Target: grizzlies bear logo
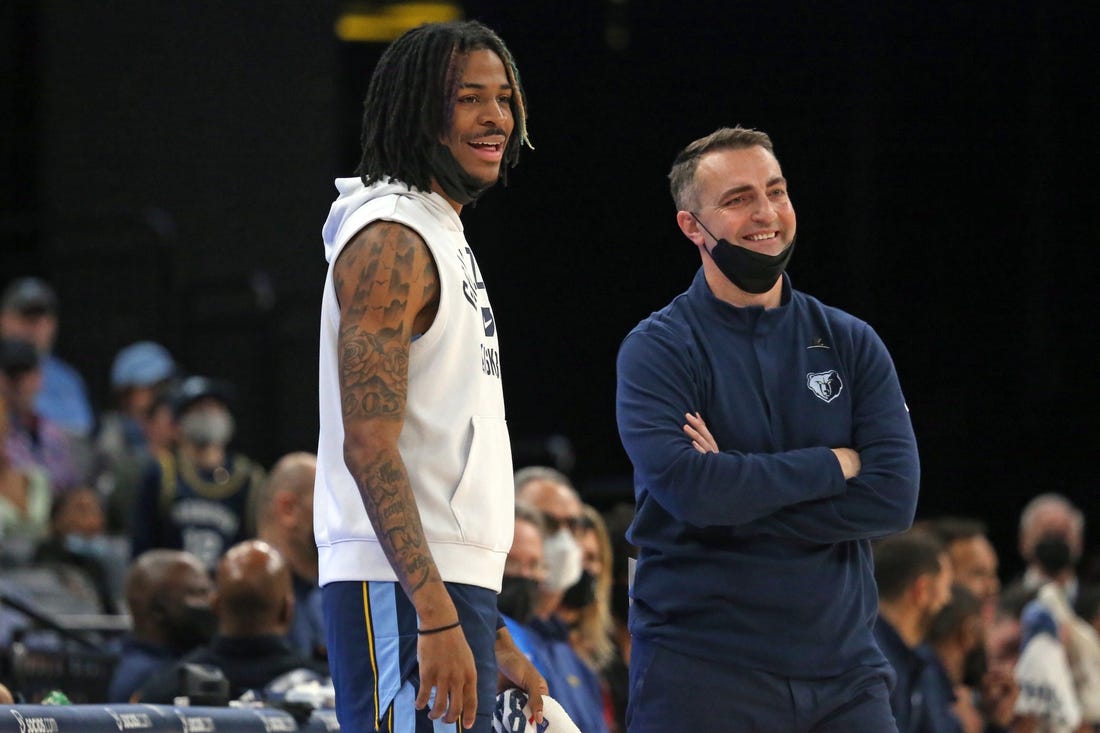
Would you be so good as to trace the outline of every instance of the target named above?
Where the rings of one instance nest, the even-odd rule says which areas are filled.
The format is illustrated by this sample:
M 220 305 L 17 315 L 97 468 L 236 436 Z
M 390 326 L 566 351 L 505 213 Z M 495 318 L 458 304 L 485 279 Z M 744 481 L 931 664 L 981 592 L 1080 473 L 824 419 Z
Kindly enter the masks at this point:
M 825 402 L 828 403 L 835 399 L 842 391 L 843 385 L 839 375 L 834 369 L 827 372 L 807 374 L 807 386 L 814 395 Z

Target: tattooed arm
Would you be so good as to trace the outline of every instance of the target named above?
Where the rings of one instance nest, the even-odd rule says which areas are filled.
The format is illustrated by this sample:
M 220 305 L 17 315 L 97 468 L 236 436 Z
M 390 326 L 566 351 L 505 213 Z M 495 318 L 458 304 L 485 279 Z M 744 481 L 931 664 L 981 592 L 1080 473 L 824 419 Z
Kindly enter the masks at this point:
M 427 544 L 405 466 L 396 446 L 404 420 L 408 382 L 408 358 L 412 335 L 425 332 L 434 319 L 439 304 L 439 277 L 430 250 L 417 234 L 401 224 L 379 221 L 363 229 L 342 251 L 334 268 L 334 282 L 340 306 L 339 369 L 344 432 L 344 461 L 355 480 L 375 533 L 404 591 L 416 609 L 421 628 L 437 628 L 454 623 L 459 618 Z M 430 716 L 453 723 L 462 712 L 463 722 L 472 725 L 477 705 L 474 659 L 460 627 L 440 633 L 418 637 L 421 684 L 416 706 L 426 706 L 433 687 L 438 687 Z

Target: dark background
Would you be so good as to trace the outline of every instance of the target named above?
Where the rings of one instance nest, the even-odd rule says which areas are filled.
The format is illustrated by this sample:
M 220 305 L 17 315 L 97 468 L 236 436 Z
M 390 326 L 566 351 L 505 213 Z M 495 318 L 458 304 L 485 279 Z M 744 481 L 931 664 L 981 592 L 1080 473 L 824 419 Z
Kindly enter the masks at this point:
M 613 424 L 614 358 L 619 341 L 637 321 L 687 287 L 699 257 L 675 227 L 665 175 L 676 150 L 721 125 L 742 123 L 771 133 L 799 215 L 799 246 L 789 270 L 795 285 L 872 323 L 893 353 L 920 442 L 923 472 L 920 517 L 950 512 L 987 519 L 1007 572 L 1016 568 L 1014 524 L 1026 499 L 1044 490 L 1062 491 L 1095 517 L 1098 386 L 1095 276 L 1100 259 L 1096 63 L 1100 11 L 1091 3 L 714 2 L 653 0 L 467 1 L 464 12 L 496 29 L 514 51 L 529 98 L 534 152 L 526 152 L 509 182 L 463 214 L 493 299 L 501 334 L 508 413 L 518 461 L 539 460 L 548 436 L 567 436 L 575 451 L 574 477 L 589 500 L 602 506 L 630 495 L 629 467 Z M 116 349 L 142 337 L 164 342 L 190 371 L 229 378 L 239 386 L 240 447 L 268 464 L 285 451 L 316 447 L 316 349 L 319 297 L 325 269 L 319 231 L 335 192 L 331 180 L 354 169 L 362 95 L 381 46 L 339 42 L 332 29 L 342 7 L 337 0 L 298 2 L 11 1 L 1 4 L 0 284 L 21 273 L 46 276 L 63 296 L 58 352 L 85 372 L 98 407 L 108 405 L 107 372 Z

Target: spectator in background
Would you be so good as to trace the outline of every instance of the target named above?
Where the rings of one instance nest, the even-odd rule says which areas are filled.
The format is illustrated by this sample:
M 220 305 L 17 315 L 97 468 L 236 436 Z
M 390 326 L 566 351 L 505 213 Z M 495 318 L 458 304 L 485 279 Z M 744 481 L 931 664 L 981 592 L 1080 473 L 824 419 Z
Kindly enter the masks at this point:
M 35 465 L 47 473 L 53 493 L 69 489 L 81 482 L 70 436 L 48 418 L 37 412 L 36 400 L 43 383 L 40 355 L 29 341 L 5 339 L 0 342 L 0 392 L 7 402 L 9 425 L 7 444 L 10 460 L 18 467 Z
M 175 664 L 156 673 L 135 695 L 143 703 L 171 704 L 176 696 L 186 694 L 180 687 L 180 667 L 185 664 L 211 665 L 222 671 L 230 685 L 230 699 L 238 699 L 246 690 L 261 690 L 274 679 L 292 670 L 306 669 L 327 677 L 327 667 L 292 649 L 286 639 L 295 609 L 290 568 L 277 550 L 261 540 L 248 540 L 230 548 L 218 562 L 213 607 L 217 617 L 217 633 L 208 643 L 193 650 Z
M 112 530 L 128 534 L 130 509 L 142 477 L 154 455 L 150 448 L 148 425 L 151 413 L 159 395 L 167 389 L 169 382 L 177 373 L 176 362 L 162 345 L 149 341 L 141 341 L 123 348 L 115 355 L 110 372 L 110 383 L 114 401 L 114 409 L 102 415 L 96 440 L 96 468 L 95 485 L 113 509 L 125 507 L 125 512 L 113 512 Z
M 606 674 L 617 660 L 621 658 L 613 640 L 614 624 L 610 609 L 610 599 L 613 580 L 612 550 L 607 528 L 601 514 L 593 507 L 586 504 L 582 506 L 584 523 L 578 541 L 582 551 L 582 578 L 567 591 L 557 613 L 570 628 L 570 642 L 577 653 L 599 676 L 605 712 L 605 719 L 613 733 L 625 729 L 625 707 L 616 707 Z
M 6 390 L 0 389 L 0 539 L 4 539 L 7 550 L 16 554 L 13 560 L 26 560 L 33 549 L 33 542 L 46 534 L 51 502 L 51 492 L 48 479 L 44 471 L 32 464 L 20 467 L 14 465 L 10 458 L 8 448 L 8 438 L 10 430 L 9 412 L 4 394 Z M 20 543 L 25 546 L 15 547 Z
M 515 520 L 513 541 L 506 559 L 502 580 L 502 586 L 497 598 L 497 604 L 517 648 L 530 658 L 534 656 L 534 649 L 527 626 L 534 615 L 540 589 L 546 577 L 543 540 L 545 533 L 545 525 L 540 512 L 522 501 L 516 501 L 514 510 Z
M 178 390 L 178 385 L 170 384 L 158 391 L 146 412 L 144 424 L 149 455 L 158 461 L 172 454 L 178 446 L 178 431 L 173 406 L 173 399 Z
M 626 531 L 634 518 L 634 508 L 632 503 L 619 503 L 604 513 L 612 548 L 612 567 L 611 608 L 614 638 L 617 658 L 603 673 L 614 707 L 619 712 L 621 729 L 625 731 L 625 715 L 629 694 L 629 668 L 631 649 L 631 638 L 628 625 L 630 604 L 630 567 L 632 559 L 636 557 L 637 549 L 626 539 Z
M 610 611 L 611 565 L 611 549 L 605 524 L 599 512 L 587 504 L 582 506 L 583 523 L 578 539 L 582 555 L 582 578 L 567 590 L 557 613 L 571 628 L 570 638 L 575 650 L 590 667 L 599 671 L 610 661 L 615 652 L 610 635 L 612 627 Z
M 196 556 L 177 550 L 156 549 L 144 553 L 136 559 L 127 577 L 125 595 L 132 621 L 132 631 L 123 639 L 120 657 L 109 686 L 108 702 L 129 702 L 133 694 L 153 673 L 210 639 L 215 629 L 216 620 L 211 605 L 213 586 L 203 563 Z
M 1088 635 L 1087 644 L 1096 652 L 1097 640 L 1094 630 L 1070 612 L 1065 603 L 1064 591 L 1049 581 L 1039 589 L 1035 599 L 1028 603 L 1021 615 L 1021 652 L 1015 668 L 1015 675 L 1019 688 L 1015 709 L 1017 715 L 1037 720 L 1037 727 L 1030 729 L 1045 733 L 1082 733 L 1095 730 L 1094 724 L 1100 722 L 1100 704 L 1092 662 L 1095 658 L 1082 657 L 1078 634 L 1084 630 Z
M 1017 689 L 1010 673 L 990 671 L 987 666 L 983 601 L 964 584 L 957 583 L 953 586 L 951 599 L 933 620 L 928 633 L 929 655 L 922 686 L 930 724 L 925 726 L 926 733 L 980 733 L 990 725 L 1002 730 L 1014 721 L 1013 711 Z
M 980 603 L 967 587 L 956 583 L 951 590 L 951 599 L 932 620 L 927 635 L 927 645 L 919 649 L 926 664 L 919 684 L 925 716 L 921 730 L 930 733 L 980 733 L 983 725 L 963 682 L 964 668 L 971 653 L 982 648 L 980 628 Z
M 313 533 L 313 495 L 317 466 L 316 455 L 297 451 L 284 456 L 277 461 L 266 481 L 261 484 L 256 497 L 257 537 L 277 549 L 290 568 L 296 609 L 288 636 L 291 646 L 302 655 L 320 660 L 327 659 L 326 655 L 321 591 L 318 585 L 318 552 Z
M 1036 688 L 1058 689 L 1056 678 L 1050 675 L 1050 668 L 1059 666 L 1055 656 L 1064 656 L 1072 681 L 1073 693 L 1082 718 L 1089 726 L 1100 725 L 1100 638 L 1091 622 L 1078 617 L 1068 596 L 1069 554 L 1044 552 L 1041 540 L 1036 551 L 1039 570 L 1050 580 L 1041 586 L 1022 614 L 1023 638 L 1021 658 L 1017 663 L 1016 672 L 1024 689 L 1020 707 L 1026 710 L 1034 710 L 1038 701 L 1040 710 L 1045 710 L 1046 717 L 1057 717 L 1057 710 L 1048 707 L 1047 693 L 1036 694 Z M 1059 655 L 1051 655 L 1052 648 L 1045 648 L 1038 636 L 1046 625 L 1035 620 L 1046 615 L 1057 629 L 1053 642 L 1062 649 Z M 1042 650 L 1037 652 L 1029 646 L 1037 641 Z
M 516 501 L 528 504 L 541 513 L 546 534 L 543 538 L 543 555 L 546 572 L 535 601 L 534 612 L 525 629 L 533 651 L 529 657 L 546 679 L 550 695 L 557 700 L 580 729 L 586 733 L 607 733 L 602 692 L 597 672 L 579 656 L 570 644 L 570 628 L 560 615 L 563 598 L 569 593 L 582 594 L 585 586 L 580 538 L 585 526 L 580 498 L 566 476 L 551 468 L 538 466 L 521 469 L 515 473 Z
M 995 611 L 1000 589 L 997 554 L 987 536 L 985 524 L 980 521 L 953 517 L 945 517 L 926 522 L 921 522 L 919 527 L 932 533 L 945 548 L 951 561 L 955 582 L 966 586 L 978 599 L 982 605 L 984 617 L 987 623 L 991 622 Z
M 42 390 L 37 394 L 35 405 L 37 412 L 75 436 L 86 440 L 91 434 L 94 426 L 94 415 L 83 378 L 75 368 L 52 353 L 58 329 L 58 298 L 52 287 L 42 280 L 34 277 L 22 277 L 11 282 L 0 297 L 0 338 L 14 338 L 31 342 L 42 359 Z
M 879 541 L 873 547 L 874 573 L 879 595 L 879 614 L 873 631 L 879 647 L 896 673 L 896 682 L 890 696 L 890 703 L 899 733 L 915 733 L 930 721 L 920 688 L 928 657 L 918 648 L 924 643 L 933 619 L 950 600 L 952 577 L 950 561 L 942 546 L 935 538 L 924 532 L 908 531 Z
M 1023 610 L 1036 596 L 1037 590 L 1025 588 L 1022 584 L 1008 587 L 1000 594 L 994 619 L 987 629 L 987 651 L 990 668 L 998 667 L 1013 670 L 1019 658 L 1021 647 L 1021 618 Z
M 1027 564 L 1024 574 L 1017 582 L 1029 589 L 1037 589 L 1046 582 L 1055 579 L 1044 569 L 1044 565 L 1063 568 L 1058 581 L 1064 588 L 1071 601 L 1075 598 L 1077 585 L 1076 566 L 1082 555 L 1084 540 L 1085 518 L 1081 511 L 1065 497 L 1056 493 L 1044 493 L 1033 498 L 1021 513 L 1018 538 L 1020 555 Z
M 99 494 L 91 487 L 77 487 L 58 496 L 53 503 L 50 522 L 50 536 L 37 547 L 33 560 L 37 566 L 49 566 L 59 573 L 78 576 L 80 583 L 65 583 L 69 586 L 83 585 L 93 590 L 100 613 L 113 614 L 118 612 L 116 600 L 111 589 L 109 559 L 110 550 L 105 533 L 106 521 Z
M 250 494 L 263 480 L 263 469 L 249 458 L 230 449 L 235 427 L 230 407 L 230 386 L 222 382 L 199 376 L 192 376 L 183 381 L 173 395 L 173 412 L 178 428 L 178 445 L 175 451 L 155 464 L 144 477 L 134 505 L 133 524 L 133 553 L 137 555 L 153 547 L 184 549 L 199 557 L 210 569 L 214 568 L 225 549 L 251 535 Z

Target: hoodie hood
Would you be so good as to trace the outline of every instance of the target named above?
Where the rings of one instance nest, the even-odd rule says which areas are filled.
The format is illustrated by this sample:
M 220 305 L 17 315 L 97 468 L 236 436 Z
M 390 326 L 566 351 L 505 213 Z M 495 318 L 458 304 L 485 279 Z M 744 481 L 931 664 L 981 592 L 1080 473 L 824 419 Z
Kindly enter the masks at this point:
M 335 184 L 339 194 L 336 200 L 332 203 L 328 217 L 322 230 L 326 261 L 331 263 L 332 258 L 339 246 L 355 232 L 344 232 L 346 222 L 357 211 L 369 202 L 386 196 L 395 195 L 414 198 L 422 202 L 426 207 L 437 209 L 445 214 L 455 229 L 462 232 L 462 223 L 453 207 L 439 194 L 432 192 L 424 192 L 409 186 L 402 182 L 378 182 L 366 187 L 358 177 L 337 178 Z

